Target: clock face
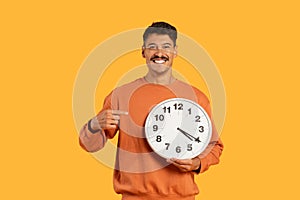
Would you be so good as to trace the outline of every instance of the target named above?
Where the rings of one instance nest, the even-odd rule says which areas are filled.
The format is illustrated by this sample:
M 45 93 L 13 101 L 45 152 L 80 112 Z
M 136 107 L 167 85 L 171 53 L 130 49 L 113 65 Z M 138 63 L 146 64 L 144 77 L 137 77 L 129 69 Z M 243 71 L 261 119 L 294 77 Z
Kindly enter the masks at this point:
M 145 127 L 146 138 L 150 146 L 156 153 L 165 158 L 191 159 L 197 156 L 204 151 L 210 141 L 212 133 L 212 128 L 210 118 L 202 107 L 196 103 L 190 100 L 182 98 L 172 98 L 159 103 L 151 111 L 147 117 Z

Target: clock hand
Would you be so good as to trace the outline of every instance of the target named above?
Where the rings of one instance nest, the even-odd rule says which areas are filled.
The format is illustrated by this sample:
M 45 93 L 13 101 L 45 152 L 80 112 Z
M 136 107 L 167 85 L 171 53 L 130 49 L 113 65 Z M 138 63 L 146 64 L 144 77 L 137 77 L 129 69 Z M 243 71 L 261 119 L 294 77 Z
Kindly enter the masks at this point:
M 178 130 L 189 139 L 192 141 L 193 141 L 193 138 L 187 133 L 178 127 L 177 130 Z
M 178 130 L 191 140 L 193 140 L 193 138 L 196 142 L 200 143 L 198 142 L 201 142 L 198 136 L 196 139 L 193 135 L 192 135 L 184 131 L 178 127 L 177 130 Z

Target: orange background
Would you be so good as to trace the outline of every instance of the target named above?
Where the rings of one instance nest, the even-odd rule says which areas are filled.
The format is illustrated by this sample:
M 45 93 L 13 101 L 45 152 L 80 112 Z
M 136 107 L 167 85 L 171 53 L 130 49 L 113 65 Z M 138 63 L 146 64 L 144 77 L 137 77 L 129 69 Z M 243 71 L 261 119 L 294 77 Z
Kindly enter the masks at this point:
M 1 3 L 0 10 L 1 29 L 0 34 L 1 62 L 0 85 L 2 94 L 1 99 L 1 186 L 0 199 L 121 199 L 114 192 L 112 186 L 112 170 L 102 165 L 79 147 L 72 111 L 72 99 L 73 85 L 80 66 L 89 53 L 100 43 L 109 37 L 123 31 L 147 26 L 156 20 L 165 20 L 176 26 L 180 32 L 190 36 L 205 48 L 217 65 L 224 82 L 227 96 L 227 112 L 225 124 L 221 136 L 226 146 L 219 165 L 214 167 L 196 179 L 201 191 L 196 199 L 296 199 L 300 197 L 298 190 L 299 169 L 297 140 L 300 139 L 297 128 L 299 107 L 298 87 L 299 83 L 299 7 L 297 1 L 221 1 L 217 2 L 197 1 L 188 1 L 184 3 L 177 3 L 173 1 L 155 2 L 135 1 L 111 2 L 87 1 L 80 3 L 72 1 L 14 1 Z M 108 82 L 105 90 L 110 90 L 114 85 Z M 96 109 L 100 108 L 101 96 L 97 102 Z M 197 82 L 192 76 L 190 82 Z

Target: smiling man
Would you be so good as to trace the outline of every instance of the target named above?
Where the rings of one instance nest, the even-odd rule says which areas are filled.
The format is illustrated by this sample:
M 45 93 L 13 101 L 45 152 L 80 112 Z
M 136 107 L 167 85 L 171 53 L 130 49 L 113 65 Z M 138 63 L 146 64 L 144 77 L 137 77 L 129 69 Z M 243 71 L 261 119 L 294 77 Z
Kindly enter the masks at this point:
M 122 194 L 122 200 L 154 200 L 158 199 L 169 200 L 194 200 L 199 191 L 197 186 L 194 181 L 194 176 L 207 170 L 210 166 L 218 163 L 223 149 L 223 145 L 213 125 L 212 137 L 208 147 L 203 153 L 191 159 L 164 159 L 156 154 L 151 148 L 146 140 L 144 127 L 147 116 L 152 108 L 159 103 L 167 99 L 179 97 L 188 99 L 196 102 L 203 107 L 211 118 L 211 112 L 208 98 L 198 89 L 175 78 L 172 73 L 172 64 L 177 55 L 177 47 L 176 42 L 177 36 L 177 32 L 176 28 L 169 24 L 164 22 L 155 22 L 145 30 L 143 37 L 142 55 L 145 59 L 148 69 L 148 73 L 143 77 L 115 89 L 106 97 L 102 110 L 94 117 L 87 122 L 80 131 L 80 144 L 87 152 L 95 152 L 101 150 L 104 146 L 107 140 L 113 138 L 119 131 L 118 146 L 114 175 L 114 188 L 117 193 Z

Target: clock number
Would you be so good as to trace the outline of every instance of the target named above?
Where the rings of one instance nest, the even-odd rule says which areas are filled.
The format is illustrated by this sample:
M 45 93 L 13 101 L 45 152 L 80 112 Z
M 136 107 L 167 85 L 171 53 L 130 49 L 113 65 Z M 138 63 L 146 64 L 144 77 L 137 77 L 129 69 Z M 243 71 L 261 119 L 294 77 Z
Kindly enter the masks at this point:
M 157 142 L 161 142 L 162 140 L 161 136 L 159 135 L 157 135 L 156 140 Z
M 176 147 L 176 152 L 179 153 L 181 152 L 181 147 L 179 146 Z
M 202 132 L 200 133 L 204 132 L 204 127 L 203 126 L 199 126 L 199 132 Z
M 165 143 L 166 147 L 166 150 L 168 150 L 170 145 L 170 143 Z
M 187 151 L 192 151 L 192 144 L 188 144 L 187 147 Z
M 195 118 L 195 122 L 200 122 L 200 116 L 199 115 L 195 116 L 196 120 Z
M 170 107 L 163 107 L 164 113 L 168 112 L 169 114 L 170 112 Z
M 156 121 L 160 120 L 161 121 L 165 120 L 164 119 L 164 115 L 155 115 Z
M 191 113 L 191 108 L 189 108 L 188 110 L 189 112 L 189 116 Z
M 174 106 L 175 110 L 183 110 L 183 104 L 181 103 L 177 104 L 176 102 L 173 106 Z
M 157 131 L 158 129 L 158 125 L 153 125 L 153 131 Z

